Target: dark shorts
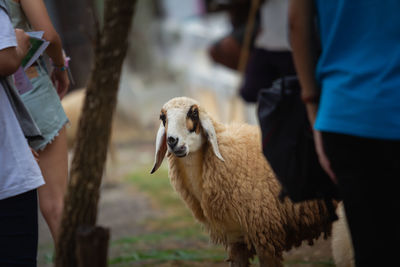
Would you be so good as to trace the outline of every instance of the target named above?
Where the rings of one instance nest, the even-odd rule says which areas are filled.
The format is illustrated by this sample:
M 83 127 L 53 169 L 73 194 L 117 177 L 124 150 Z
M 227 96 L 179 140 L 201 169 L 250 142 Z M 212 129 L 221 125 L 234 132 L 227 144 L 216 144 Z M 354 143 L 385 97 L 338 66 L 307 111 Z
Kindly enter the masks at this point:
M 31 191 L 12 197 L 6 199 L 0 200 L 0 267 L 6 266 L 13 267 L 15 266 L 32 267 L 36 266 L 38 239 L 38 216 L 37 193 L 36 189 Z

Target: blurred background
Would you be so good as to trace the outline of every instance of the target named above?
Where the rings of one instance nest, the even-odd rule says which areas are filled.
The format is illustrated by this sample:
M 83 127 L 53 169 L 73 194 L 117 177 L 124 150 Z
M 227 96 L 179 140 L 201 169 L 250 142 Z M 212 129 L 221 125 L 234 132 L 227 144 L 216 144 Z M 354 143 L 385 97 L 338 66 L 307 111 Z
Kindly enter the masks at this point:
M 256 105 L 244 102 L 238 93 L 243 77 L 240 67 L 241 42 L 245 38 L 251 1 L 217 0 L 138 0 L 130 37 L 130 45 L 121 76 L 117 108 L 115 116 L 109 155 L 103 180 L 98 223 L 111 229 L 109 266 L 226 266 L 224 248 L 210 244 L 207 235 L 195 221 L 187 208 L 170 186 L 165 162 L 157 173 L 150 175 L 154 154 L 154 141 L 159 122 L 158 117 L 162 105 L 171 98 L 178 96 L 189 96 L 196 99 L 218 120 L 224 122 L 245 122 L 257 125 Z M 72 150 L 86 83 L 89 79 L 93 58 L 91 37 L 93 33 L 93 12 L 102 17 L 103 1 L 95 0 L 95 11 L 89 9 L 86 1 L 76 0 L 61 1 L 44 0 L 55 26 L 62 39 L 66 54 L 71 58 L 70 69 L 74 82 L 62 103 L 70 119 L 68 131 L 71 159 L 74 155 Z M 322 240 L 315 246 L 291 251 L 285 258 L 285 266 L 332 266 L 329 244 Z M 41 217 L 38 266 L 52 266 L 54 247 L 46 224 Z M 218 44 L 233 32 L 237 38 L 240 46 L 232 46 L 227 56 L 221 59 L 217 52 Z M 257 31 L 257 23 L 249 31 L 252 37 Z
M 243 102 L 235 103 L 237 108 L 230 110 L 230 102 L 238 100 L 237 93 L 240 82 L 239 72 L 214 61 L 209 57 L 209 51 L 213 45 L 232 32 L 234 20 L 239 20 L 240 24 L 245 25 L 251 1 L 191 0 L 138 0 L 136 7 L 136 12 L 130 37 L 130 48 L 125 61 L 122 78 L 120 83 L 118 113 L 127 118 L 132 119 L 142 127 L 146 128 L 152 125 L 162 104 L 173 97 L 185 95 L 194 97 L 212 106 L 210 111 L 222 121 L 241 121 L 248 120 L 254 123 L 254 112 L 247 114 Z M 90 74 L 92 59 L 92 46 L 90 37 L 93 29 L 92 15 L 86 1 L 73 0 L 67 1 L 45 0 L 52 19 L 62 39 L 65 51 L 71 59 L 70 66 L 75 83 L 72 87 L 71 91 L 84 88 Z M 101 17 L 103 6 L 102 1 L 95 1 L 97 14 Z M 230 10 L 240 11 L 242 17 L 238 19 L 236 14 L 232 15 Z M 237 105 L 241 105 L 239 111 Z

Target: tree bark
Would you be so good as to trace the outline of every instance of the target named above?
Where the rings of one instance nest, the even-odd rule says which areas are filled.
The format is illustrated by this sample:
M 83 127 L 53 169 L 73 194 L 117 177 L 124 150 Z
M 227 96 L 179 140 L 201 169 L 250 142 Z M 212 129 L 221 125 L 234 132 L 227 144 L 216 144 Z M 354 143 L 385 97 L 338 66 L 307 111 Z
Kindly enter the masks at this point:
M 100 186 L 110 137 L 112 120 L 116 105 L 119 82 L 121 70 L 128 46 L 127 38 L 131 27 L 134 8 L 136 1 L 132 0 L 105 0 L 104 22 L 102 32 L 98 28 L 95 40 L 94 59 L 94 64 L 86 91 L 86 96 L 79 125 L 73 160 L 70 173 L 70 177 L 61 224 L 61 229 L 56 246 L 55 266 L 60 267 L 78 266 L 76 255 L 76 237 L 78 226 L 92 226 L 96 224 Z
M 78 227 L 77 234 L 77 247 L 76 251 L 77 259 L 78 264 L 77 267 L 107 267 L 107 258 L 108 244 L 110 233 L 108 228 L 90 226 L 86 227 Z

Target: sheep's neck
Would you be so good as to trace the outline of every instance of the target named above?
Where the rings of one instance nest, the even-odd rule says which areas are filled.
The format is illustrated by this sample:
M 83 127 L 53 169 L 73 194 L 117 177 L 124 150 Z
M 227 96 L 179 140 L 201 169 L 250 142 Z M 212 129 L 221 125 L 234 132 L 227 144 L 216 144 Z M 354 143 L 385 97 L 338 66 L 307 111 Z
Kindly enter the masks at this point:
M 201 198 L 203 185 L 202 180 L 202 165 L 203 155 L 202 151 L 197 151 L 199 152 L 191 153 L 186 157 L 181 159 L 181 167 L 183 168 L 184 178 L 184 182 L 189 192 L 201 203 Z

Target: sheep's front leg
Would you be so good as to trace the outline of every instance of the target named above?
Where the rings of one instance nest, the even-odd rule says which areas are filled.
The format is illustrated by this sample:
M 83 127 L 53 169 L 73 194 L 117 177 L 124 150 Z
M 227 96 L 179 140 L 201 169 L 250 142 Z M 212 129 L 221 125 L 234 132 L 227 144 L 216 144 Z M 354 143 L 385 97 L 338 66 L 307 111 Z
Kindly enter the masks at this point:
M 254 251 L 248 249 L 247 245 L 244 243 L 233 243 L 228 246 L 229 258 L 225 261 L 228 261 L 230 267 L 247 267 L 250 265 L 249 260 L 251 258 L 255 255 Z

